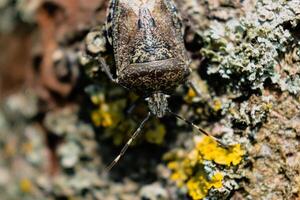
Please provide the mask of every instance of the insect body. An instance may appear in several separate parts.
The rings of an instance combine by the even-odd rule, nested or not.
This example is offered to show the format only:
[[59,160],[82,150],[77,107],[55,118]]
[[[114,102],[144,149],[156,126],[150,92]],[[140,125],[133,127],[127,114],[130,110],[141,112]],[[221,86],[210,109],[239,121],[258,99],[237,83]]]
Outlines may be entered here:
[[128,148],[132,141],[137,137],[145,123],[149,119],[151,115],[162,117],[167,113],[172,115],[194,127],[205,135],[210,135],[202,129],[169,110],[168,105],[167,98],[177,86],[186,82],[187,78],[190,73],[189,64],[189,60],[184,45],[182,30],[182,24],[173,0],[111,0],[109,6],[106,27],[107,38],[113,49],[116,66],[116,80],[111,73],[109,67],[105,62],[103,58],[99,57],[99,60],[104,70],[112,81],[120,84],[126,88],[137,92],[146,98],[150,111],[116,158],[107,168],[108,171],[116,164]]
[[179,85],[185,82],[189,74],[188,59],[184,46],[181,21],[173,1],[169,0],[112,0],[110,4],[106,25],[108,40],[113,47],[114,54],[116,65],[116,73],[118,83],[129,89],[145,96],[152,114],[162,118],[166,112],[167,104],[167,94],[169,94]]

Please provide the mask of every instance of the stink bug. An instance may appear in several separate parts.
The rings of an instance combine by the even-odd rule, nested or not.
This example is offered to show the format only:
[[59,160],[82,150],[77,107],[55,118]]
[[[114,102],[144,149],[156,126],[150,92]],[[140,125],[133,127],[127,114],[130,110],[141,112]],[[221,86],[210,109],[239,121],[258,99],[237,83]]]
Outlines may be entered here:
[[190,73],[188,56],[184,46],[182,22],[173,0],[110,0],[108,11],[106,26],[106,37],[113,50],[116,67],[116,75],[112,74],[110,68],[105,61],[100,55],[99,60],[103,69],[111,80],[130,90],[132,90],[145,97],[150,111],[116,158],[107,168],[109,170],[117,163],[132,142],[138,135],[147,120],[153,115],[160,118],[164,116],[168,113],[193,126],[206,135],[210,135],[197,126],[169,110],[167,99],[177,86],[186,83]]

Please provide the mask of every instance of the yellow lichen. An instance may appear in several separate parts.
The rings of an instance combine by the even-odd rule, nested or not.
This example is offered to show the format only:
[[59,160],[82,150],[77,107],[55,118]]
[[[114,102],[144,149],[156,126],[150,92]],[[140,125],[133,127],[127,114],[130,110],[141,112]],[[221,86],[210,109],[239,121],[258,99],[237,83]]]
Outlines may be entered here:
[[189,103],[190,103],[194,100],[192,99],[197,96],[196,92],[191,88],[189,88],[188,92],[184,98],[185,101]]
[[114,121],[116,124],[108,129],[106,130],[106,134],[113,137],[113,143],[118,146],[123,144],[130,138],[136,127],[136,123],[132,120],[128,119],[129,120],[125,120],[124,118],[121,118],[120,121]]
[[[138,121],[130,117],[126,116],[124,111],[128,105],[132,104],[137,101],[138,97],[133,93],[128,93],[129,99],[121,99],[110,101],[111,102],[106,101],[106,94],[104,90],[96,90],[91,93],[90,100],[95,106],[95,109],[91,111],[91,120],[95,126],[100,127],[105,127],[104,131],[105,137],[111,137],[115,145],[121,145],[128,140],[139,125]],[[152,120],[148,122],[143,130],[145,133],[143,134],[146,141],[151,143],[158,144],[162,144],[166,133],[165,125],[159,123],[159,120],[153,118]],[[135,111],[140,114],[145,111],[141,110],[143,109],[137,110],[142,107],[136,107]]]
[[189,178],[189,176],[192,172],[188,162],[190,160],[186,159],[181,162],[175,161],[168,163],[168,168],[172,170],[173,172],[171,175],[171,180],[175,181],[178,187],[180,187],[184,186],[185,181]]
[[20,186],[20,190],[24,193],[28,193],[32,192],[32,188],[33,188],[31,181],[27,178],[22,178],[24,179],[21,179],[19,184]]
[[[190,87],[187,93],[184,97],[184,100],[188,103],[192,103],[195,99],[200,97],[197,93],[198,91],[201,95],[202,93],[201,98],[207,98],[208,90],[207,83],[205,81],[198,79],[191,78],[193,79],[194,86],[197,88]],[[195,91],[196,88],[197,92]]]
[[222,109],[222,103],[220,99],[214,99],[213,104],[213,110],[217,112],[218,111]]
[[100,126],[107,127],[111,126],[113,122],[112,121],[111,114],[110,116],[109,112],[102,111],[101,109],[97,110],[92,111],[91,118],[93,122],[94,125],[96,126]]
[[262,105],[265,110],[271,110],[273,107],[273,103],[263,103]]
[[168,167],[172,172],[171,177],[170,175],[171,180],[175,181],[178,187],[186,187],[190,196],[195,200],[202,199],[206,196],[211,188],[221,188],[222,186],[223,175],[219,172],[214,172],[214,175],[208,179],[209,176],[204,169],[204,161],[209,160],[221,165],[225,165],[228,166],[232,164],[236,165],[241,162],[244,152],[239,144],[229,147],[225,149],[219,146],[216,141],[209,137],[203,137],[200,141],[196,143],[195,147],[192,151],[188,152],[179,151],[175,153],[172,158],[170,155],[166,155],[165,159],[172,160],[168,163]]
[[111,117],[109,105],[105,102],[105,98],[103,94],[98,94],[100,95],[95,95],[91,96],[91,99],[92,103],[98,106],[98,108],[92,111],[91,116],[92,121],[95,126],[99,126],[108,127],[112,125],[113,123],[112,117]]
[[163,124],[159,124],[158,121],[157,119],[153,126],[153,128],[149,129],[145,134],[146,140],[151,143],[157,144],[161,144],[163,143],[166,132],[165,126]]
[[196,148],[204,160],[210,160],[222,165],[226,165],[228,166],[231,164],[236,165],[240,163],[244,154],[244,152],[239,143],[226,149],[219,146],[217,142],[211,138],[209,137],[204,137],[196,146]]
[[212,176],[211,180],[208,180],[207,175],[203,172],[205,171],[199,171],[197,174],[187,181],[187,186],[189,195],[195,200],[199,200],[204,198],[207,194],[208,193],[210,188],[214,187],[215,188],[221,188],[222,186],[223,175],[222,174],[218,172]]

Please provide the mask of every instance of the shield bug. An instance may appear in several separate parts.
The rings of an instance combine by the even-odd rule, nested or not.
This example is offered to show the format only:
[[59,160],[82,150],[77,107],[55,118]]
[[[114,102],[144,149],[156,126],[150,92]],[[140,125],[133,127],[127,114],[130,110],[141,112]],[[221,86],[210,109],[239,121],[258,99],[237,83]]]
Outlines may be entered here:
[[113,47],[114,54],[116,65],[117,82],[123,86],[147,97],[149,108],[154,115],[161,117],[165,115],[167,107],[167,94],[169,94],[179,85],[185,82],[190,72],[188,65],[188,57],[184,46],[181,21],[173,1],[169,0],[111,0],[109,9],[106,26],[108,41]]
[[202,129],[169,110],[167,99],[177,86],[186,83],[190,73],[188,56],[184,46],[182,22],[173,0],[111,0],[109,4],[106,26],[106,37],[113,50],[116,68],[116,75],[112,74],[109,66],[106,64],[104,59],[99,56],[99,60],[103,69],[111,80],[130,90],[132,90],[145,97],[150,111],[146,117],[115,159],[107,168],[109,170],[116,164],[132,142],[140,132],[146,121],[153,115],[161,118],[167,113],[171,114],[180,119],[193,126],[206,135],[209,135]]

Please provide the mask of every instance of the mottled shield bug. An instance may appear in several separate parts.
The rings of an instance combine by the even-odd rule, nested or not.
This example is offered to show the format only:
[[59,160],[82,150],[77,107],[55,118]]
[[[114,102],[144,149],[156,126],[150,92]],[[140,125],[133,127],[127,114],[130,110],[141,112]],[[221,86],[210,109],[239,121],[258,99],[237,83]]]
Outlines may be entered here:
[[167,98],[174,90],[178,86],[187,82],[187,79],[190,73],[188,56],[184,46],[182,22],[173,0],[111,0],[109,4],[106,26],[106,37],[113,50],[116,67],[116,75],[111,74],[110,68],[100,56],[99,60],[104,70],[111,80],[119,84],[144,96],[148,104],[150,111],[146,117],[121,151],[115,160],[108,166],[108,170],[114,166],[125,152],[132,142],[140,132],[145,122],[153,115],[158,117],[162,117],[167,113],[171,114],[191,125],[195,127],[201,132],[208,135],[206,132],[194,124],[186,120],[169,110]]
[[189,74],[188,59],[183,40],[181,21],[173,1],[169,0],[111,0],[109,8],[106,27],[108,40],[113,47],[114,54],[116,65],[117,82],[127,88],[147,97],[148,104],[152,114],[160,117],[164,116],[167,106],[167,94],[169,94],[180,84],[185,82]]

